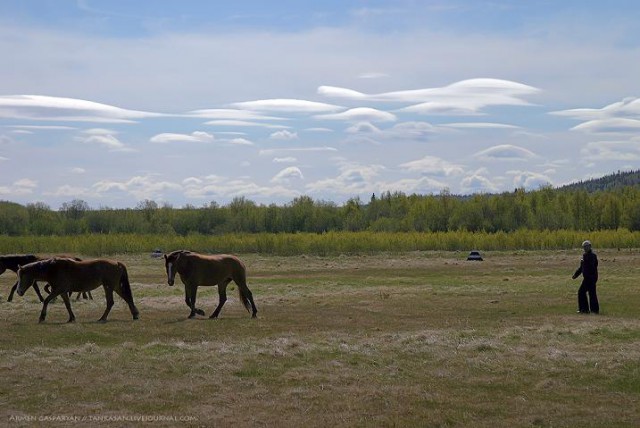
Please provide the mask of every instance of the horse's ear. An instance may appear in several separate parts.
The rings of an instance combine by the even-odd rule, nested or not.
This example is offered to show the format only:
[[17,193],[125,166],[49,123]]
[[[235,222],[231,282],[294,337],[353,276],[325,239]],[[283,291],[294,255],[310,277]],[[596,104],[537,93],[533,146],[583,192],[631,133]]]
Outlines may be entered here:
[[168,257],[167,256],[166,254],[163,254],[165,261],[166,261]]

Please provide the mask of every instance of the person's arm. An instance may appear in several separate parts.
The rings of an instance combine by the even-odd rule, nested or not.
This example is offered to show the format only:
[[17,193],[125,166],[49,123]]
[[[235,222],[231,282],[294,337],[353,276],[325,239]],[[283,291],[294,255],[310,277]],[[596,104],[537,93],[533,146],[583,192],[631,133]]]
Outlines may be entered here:
[[578,277],[582,274],[584,260],[582,259],[581,258],[580,265],[573,275],[572,278],[572,279],[576,279]]

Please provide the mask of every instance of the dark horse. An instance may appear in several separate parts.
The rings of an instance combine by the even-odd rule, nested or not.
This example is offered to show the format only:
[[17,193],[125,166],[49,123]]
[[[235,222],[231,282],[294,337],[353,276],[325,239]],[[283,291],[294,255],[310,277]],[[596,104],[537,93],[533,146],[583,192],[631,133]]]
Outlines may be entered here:
[[[31,254],[26,255],[12,255],[0,256],[0,275],[7,270],[10,270],[17,273],[19,266],[42,260],[40,258]],[[36,282],[33,282],[33,287],[40,301],[43,303],[44,299]],[[12,286],[7,302],[11,302],[15,291],[18,285],[18,281]]]
[[[7,269],[17,273],[19,266],[25,265],[37,261],[47,260],[46,259],[30,254],[26,255],[14,255],[0,256],[0,275],[6,271]],[[15,291],[18,285],[18,281],[17,280],[11,289],[7,301],[11,303]],[[33,285],[34,290],[38,296],[40,302],[45,301],[36,282]],[[78,300],[82,294],[83,299],[93,299],[91,293],[78,293],[76,300]],[[46,292],[50,294],[50,286],[48,283],[44,288]],[[79,261],[82,259],[72,257],[75,261]],[[67,256],[58,256],[62,258]]]
[[217,318],[227,299],[226,294],[226,287],[233,280],[237,285],[240,299],[246,309],[252,313],[252,317],[256,319],[257,309],[252,294],[246,283],[246,267],[240,259],[232,255],[205,255],[183,250],[178,250],[164,256],[168,283],[170,287],[174,285],[175,276],[177,272],[185,286],[185,301],[191,310],[189,318],[193,318],[196,314],[205,315],[203,310],[196,308],[197,286],[218,286],[219,304],[209,318]]
[[44,322],[46,315],[47,306],[56,296],[61,295],[69,314],[69,322],[75,322],[75,317],[70,306],[69,292],[84,292],[92,290],[102,285],[105,292],[107,307],[99,321],[105,323],[114,303],[113,295],[114,291],[126,301],[134,319],[138,319],[139,312],[134,303],[126,266],[120,262],[104,259],[100,259],[85,261],[78,261],[67,258],[54,258],[32,263],[20,267],[18,271],[18,282],[17,293],[21,296],[37,280],[47,281],[51,286],[51,294],[44,300],[39,322]]

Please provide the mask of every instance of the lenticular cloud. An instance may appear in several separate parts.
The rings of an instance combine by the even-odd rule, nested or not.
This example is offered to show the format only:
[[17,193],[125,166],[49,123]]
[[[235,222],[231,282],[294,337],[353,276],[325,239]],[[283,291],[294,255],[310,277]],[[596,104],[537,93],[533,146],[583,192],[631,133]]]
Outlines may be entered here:
[[0,96],[0,118],[23,119],[56,120],[87,122],[126,123],[132,122],[136,119],[151,117],[159,117],[164,115],[156,113],[123,109],[118,107],[79,99],[32,95],[13,95],[11,96]]
[[464,115],[477,114],[482,108],[490,106],[507,105],[517,106],[532,105],[523,98],[540,92],[537,88],[516,82],[506,80],[485,78],[478,78],[461,81],[442,87],[397,91],[374,94],[367,94],[350,89],[331,86],[320,86],[317,91],[319,95],[356,101],[387,102],[413,104],[400,110],[408,112],[428,114],[447,114]]

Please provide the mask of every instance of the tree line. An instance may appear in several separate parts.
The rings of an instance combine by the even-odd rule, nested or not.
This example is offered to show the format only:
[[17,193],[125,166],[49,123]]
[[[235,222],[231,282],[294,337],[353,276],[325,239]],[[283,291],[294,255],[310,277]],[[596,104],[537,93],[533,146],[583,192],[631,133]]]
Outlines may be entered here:
[[590,193],[582,189],[562,190],[546,187],[533,191],[517,190],[498,194],[478,194],[466,197],[453,195],[446,191],[433,195],[406,194],[399,192],[372,195],[367,202],[355,197],[341,205],[301,195],[285,205],[259,204],[240,196],[223,206],[213,202],[201,207],[189,206],[177,208],[146,199],[131,209],[92,208],[83,200],[75,200],[65,203],[56,211],[42,202],[23,205],[10,202],[0,202],[0,235],[20,236],[76,235],[89,233],[106,234],[116,233],[186,235],[190,234],[332,232],[347,231],[398,232],[433,232],[462,231],[494,233],[521,230],[575,230],[592,231],[624,228],[634,231],[640,230],[640,186],[628,186],[620,188]]

